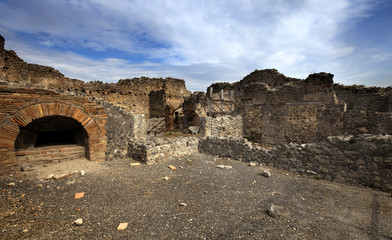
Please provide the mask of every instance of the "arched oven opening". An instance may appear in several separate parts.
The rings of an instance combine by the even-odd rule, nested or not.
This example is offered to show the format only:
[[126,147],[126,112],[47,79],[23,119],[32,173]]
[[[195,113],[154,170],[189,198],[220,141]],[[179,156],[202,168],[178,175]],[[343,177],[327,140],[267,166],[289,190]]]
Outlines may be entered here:
[[17,160],[19,163],[28,162],[48,162],[68,160],[79,158],[88,158],[88,136],[82,125],[77,121],[69,117],[55,116],[49,116],[34,120],[31,123],[24,127],[20,127],[20,132],[15,141],[15,148]]

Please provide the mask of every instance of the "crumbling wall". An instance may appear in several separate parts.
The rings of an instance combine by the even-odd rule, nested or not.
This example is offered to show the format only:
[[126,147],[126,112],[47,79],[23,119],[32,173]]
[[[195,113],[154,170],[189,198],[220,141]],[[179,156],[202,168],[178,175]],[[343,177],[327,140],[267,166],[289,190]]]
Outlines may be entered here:
[[347,104],[347,110],[350,111],[352,110],[357,111],[388,112],[392,112],[392,88],[390,87],[386,88],[374,87],[356,86],[358,85],[351,86],[347,86],[336,84],[333,87],[336,94],[339,99]]
[[243,138],[243,122],[241,116],[233,116],[227,115],[229,116],[222,116],[214,118],[208,117],[201,118],[200,132],[203,137],[207,137],[228,138]]
[[331,136],[318,143],[298,144],[294,143],[286,144],[271,148],[263,148],[253,145],[245,139],[240,140],[228,139],[208,138],[200,140],[198,149],[202,152],[223,157],[228,157],[248,162],[258,162],[267,165],[296,172],[316,174],[318,178],[333,181],[352,184],[358,184],[387,191],[392,191],[392,135],[377,135],[363,134],[355,136],[351,135],[345,136]]
[[162,133],[164,133],[166,129],[165,120],[164,116],[163,118],[153,118],[147,119],[146,123],[147,125],[147,134],[152,135],[156,135]]
[[374,134],[383,133],[392,134],[390,121],[392,114],[392,88],[364,88],[356,86],[348,87],[333,84],[333,75],[328,73],[321,73],[311,74],[304,80],[296,79],[287,77],[272,68],[253,72],[240,81],[232,84],[226,83],[216,83],[207,88],[207,94],[211,93],[215,97],[222,96],[226,99],[234,101],[235,111],[230,114],[243,116],[244,130],[244,136],[250,140],[267,145],[278,145],[291,142],[304,143],[321,141],[328,136],[359,133],[370,133]]
[[195,137],[158,137],[156,138],[151,138],[147,140],[131,141],[128,146],[129,157],[133,158],[133,159],[151,164],[157,162],[167,159],[180,157],[189,155],[198,152],[198,145],[199,139]]
[[[27,63],[20,59],[14,51],[4,49],[4,38],[0,35],[0,80],[4,80],[10,83],[28,83],[41,88],[48,88],[53,90],[65,92],[66,91],[78,94],[86,94],[96,99],[104,100],[129,111],[134,114],[144,114],[146,118],[150,118],[150,106],[154,106],[153,113],[154,117],[164,117],[166,105],[176,109],[180,107],[185,97],[189,96],[190,92],[185,88],[185,81],[181,79],[169,78],[164,79],[160,78],[150,78],[144,77],[120,80],[116,83],[104,83],[97,81],[86,83],[80,80],[67,78],[63,74],[51,67]],[[157,102],[155,97],[150,101],[150,92],[162,92],[164,97]]]
[[97,101],[100,105],[104,106],[106,112],[108,116],[108,120],[106,126],[106,133],[108,145],[108,148],[106,152],[107,159],[120,158],[124,158],[128,156],[128,143],[130,140],[135,141],[139,139],[144,139],[146,136],[146,124],[144,115],[134,115],[119,107],[104,101]]

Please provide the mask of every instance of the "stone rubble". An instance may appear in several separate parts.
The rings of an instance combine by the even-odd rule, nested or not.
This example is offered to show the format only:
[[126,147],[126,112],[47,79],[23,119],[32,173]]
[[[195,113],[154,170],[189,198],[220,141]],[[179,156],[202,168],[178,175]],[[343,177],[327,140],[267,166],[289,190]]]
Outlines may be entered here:
[[176,158],[189,155],[198,152],[199,139],[196,137],[177,137],[163,138],[158,137],[156,138],[149,138],[144,140],[130,141],[128,145],[128,156],[136,160],[149,164],[161,161],[165,159],[172,158]]

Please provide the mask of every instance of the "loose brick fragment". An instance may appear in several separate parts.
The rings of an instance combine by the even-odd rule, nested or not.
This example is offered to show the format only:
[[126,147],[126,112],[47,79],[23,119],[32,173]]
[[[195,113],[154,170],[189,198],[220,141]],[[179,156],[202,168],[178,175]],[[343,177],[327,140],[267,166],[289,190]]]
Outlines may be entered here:
[[128,227],[128,223],[120,223],[117,228],[118,231],[123,231]]
[[76,193],[75,195],[75,199],[79,199],[84,197],[85,192],[79,192],[81,193]]
[[138,166],[142,165],[138,162],[134,163],[130,163],[129,166]]
[[67,177],[71,174],[67,173],[60,173],[62,174],[54,175],[53,178],[57,180],[63,178]]
[[176,167],[172,165],[168,165],[168,169],[169,167],[170,169],[175,170],[176,168]]

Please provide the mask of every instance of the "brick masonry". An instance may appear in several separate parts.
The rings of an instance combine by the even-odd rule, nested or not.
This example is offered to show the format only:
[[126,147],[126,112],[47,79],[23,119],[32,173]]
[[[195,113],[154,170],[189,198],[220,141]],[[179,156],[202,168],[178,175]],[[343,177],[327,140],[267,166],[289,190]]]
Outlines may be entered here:
[[41,89],[11,88],[0,85],[0,165],[2,169],[8,166],[17,164],[15,154],[15,141],[20,131],[20,127],[25,127],[34,120],[49,116],[61,116],[74,119],[82,125],[88,136],[87,152],[87,156],[90,160],[97,161],[105,161],[105,156],[106,144],[105,127],[107,120],[106,114],[103,108],[83,97],[76,97],[64,95],[48,90]]

